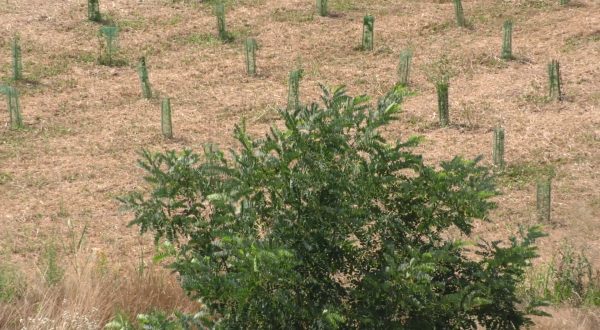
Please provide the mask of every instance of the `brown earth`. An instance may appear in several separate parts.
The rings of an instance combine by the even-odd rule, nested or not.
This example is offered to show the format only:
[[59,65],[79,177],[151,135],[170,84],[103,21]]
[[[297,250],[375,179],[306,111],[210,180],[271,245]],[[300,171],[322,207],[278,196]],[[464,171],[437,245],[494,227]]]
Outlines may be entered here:
[[[493,126],[501,123],[506,129],[508,173],[500,180],[502,193],[490,222],[477,226],[478,235],[505,239],[521,225],[535,224],[535,176],[554,170],[552,222],[544,225],[549,237],[540,241],[541,261],[549,261],[566,242],[584,251],[598,268],[600,261],[600,5],[597,0],[573,0],[569,6],[558,6],[558,0],[463,1],[469,28],[456,28],[452,1],[331,0],[332,17],[316,16],[313,0],[230,0],[226,21],[237,40],[226,45],[216,39],[216,22],[209,5],[198,1],[128,0],[101,1],[101,11],[120,27],[119,56],[128,64],[117,68],[99,65],[99,25],[86,20],[86,1],[0,0],[0,75],[7,83],[11,73],[10,43],[14,32],[21,36],[26,81],[18,83],[26,129],[12,132],[5,124],[0,129],[0,255],[23,269],[39,270],[44,251],[55,244],[68,254],[85,228],[85,252],[107,259],[111,269],[124,269],[151,254],[151,237],[138,238],[136,229],[125,227],[132,215],[122,210],[114,198],[142,185],[142,172],[136,165],[139,150],[198,149],[207,142],[232,147],[231,128],[244,117],[251,132],[260,135],[276,122],[276,109],[285,105],[288,72],[299,65],[305,70],[300,98],[305,102],[319,99],[319,84],[347,85],[351,94],[383,95],[395,82],[399,51],[409,46],[415,50],[411,89],[417,94],[406,101],[401,119],[386,130],[391,137],[424,136],[426,141],[418,148],[432,164],[459,155],[471,157],[483,154],[485,163],[490,164]],[[450,86],[451,126],[438,128],[434,85],[427,78],[433,64],[445,54],[455,74]],[[558,309],[554,319],[542,319],[539,328],[577,327],[588,330],[600,326],[594,310]],[[547,62],[560,59],[565,98],[564,102],[547,101]],[[502,22],[509,17],[515,21],[513,44],[516,60],[508,62],[499,59]],[[148,57],[151,84],[159,97],[142,100],[135,65],[142,54]],[[246,76],[242,41],[248,36],[258,39],[258,77]],[[165,140],[160,133],[160,97],[172,97],[174,140]],[[372,53],[359,50],[363,14],[375,15],[375,48]],[[7,122],[9,117],[3,109],[0,121]]]

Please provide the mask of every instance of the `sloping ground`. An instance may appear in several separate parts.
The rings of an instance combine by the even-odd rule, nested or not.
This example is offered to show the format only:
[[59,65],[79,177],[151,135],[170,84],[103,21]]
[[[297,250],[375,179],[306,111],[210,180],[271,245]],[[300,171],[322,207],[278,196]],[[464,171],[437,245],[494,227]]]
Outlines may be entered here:
[[[395,82],[399,51],[409,46],[415,50],[411,89],[416,93],[406,101],[401,120],[388,128],[390,137],[425,136],[419,149],[431,163],[461,155],[468,157],[483,155],[485,163],[490,163],[493,126],[501,123],[506,129],[507,174],[500,179],[502,193],[490,223],[482,224],[476,232],[483,237],[506,238],[520,226],[535,224],[535,175],[554,171],[552,221],[544,227],[550,236],[540,241],[541,261],[549,261],[566,241],[585,252],[594,265],[600,267],[600,55],[600,3],[595,0],[580,0],[562,8],[556,0],[464,1],[465,14],[471,23],[469,29],[455,27],[453,6],[450,1],[330,0],[333,16],[324,18],[315,14],[313,0],[234,0],[228,8],[227,23],[237,40],[223,45],[216,37],[216,22],[209,5],[195,1],[102,1],[100,10],[120,27],[120,56],[128,65],[115,68],[97,64],[101,40],[98,34],[99,25],[86,20],[86,1],[9,0],[0,4],[0,78],[10,78],[10,44],[13,32],[21,34],[26,82],[18,84],[26,129],[18,131],[0,127],[0,251],[4,258],[27,269],[37,269],[47,247],[57,245],[67,253],[83,232],[85,249],[102,256],[116,269],[150,255],[151,238],[140,239],[135,229],[125,227],[132,215],[122,211],[114,198],[142,184],[142,171],[136,168],[137,152],[143,148],[158,150],[190,148],[198,150],[205,142],[233,146],[230,136],[233,126],[245,117],[250,130],[259,135],[275,122],[276,109],[285,105],[288,72],[299,65],[306,71],[300,95],[304,103],[319,99],[319,83],[330,85],[346,84],[351,94],[383,95]],[[450,87],[451,126],[438,128],[434,85],[426,79],[433,65],[445,54],[455,74]],[[142,54],[148,57],[151,84],[159,95],[172,97],[175,140],[164,140],[160,131],[160,99],[142,100],[135,65]],[[593,310],[559,309],[554,319],[541,320],[540,328],[561,327],[577,323],[583,330],[599,326]],[[560,103],[547,101],[547,64],[552,59],[560,59],[566,98]],[[509,17],[515,21],[514,42],[515,61],[506,62],[499,59],[502,22]],[[242,41],[249,35],[258,40],[258,77],[246,76]],[[359,50],[363,14],[375,15],[375,51],[365,52]],[[0,120],[9,120],[4,109]]]

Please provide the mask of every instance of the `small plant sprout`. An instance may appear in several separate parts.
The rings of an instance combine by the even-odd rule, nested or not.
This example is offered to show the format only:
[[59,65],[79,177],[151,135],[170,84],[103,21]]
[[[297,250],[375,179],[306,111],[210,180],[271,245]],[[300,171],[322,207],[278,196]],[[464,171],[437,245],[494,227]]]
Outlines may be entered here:
[[115,64],[114,60],[118,47],[117,39],[118,35],[118,28],[114,26],[104,26],[100,28],[100,34],[105,38],[106,44],[104,48],[104,53],[100,59],[100,63],[106,65],[111,66]]
[[56,246],[53,244],[51,244],[46,247],[46,252],[42,255],[45,268],[43,275],[47,283],[52,286],[57,284],[63,279],[65,271],[59,264],[58,259],[58,254]]
[[88,0],[88,18],[90,21],[99,22],[101,21],[101,16],[99,6],[99,0]]
[[408,86],[409,82],[410,69],[413,55],[412,50],[406,49],[401,52],[400,55],[399,65],[398,68],[399,84],[405,87]]
[[570,3],[570,0],[560,0],[559,3],[560,1],[560,5],[566,5]]
[[363,50],[373,50],[374,36],[374,17],[370,15],[365,15],[363,21],[363,31],[362,46]]
[[14,88],[10,86],[0,86],[0,94],[5,94],[7,97],[7,102],[9,115],[10,125],[11,129],[19,129],[24,127],[22,117],[20,110],[20,107],[18,91]]
[[458,26],[461,27],[465,27],[466,25],[466,21],[465,21],[463,9],[461,0],[453,0],[454,4],[456,21]]
[[448,98],[449,88],[449,81],[455,74],[455,70],[452,66],[450,60],[446,54],[444,54],[437,60],[425,66],[425,73],[427,80],[435,85],[438,99],[438,113],[440,126],[444,127],[448,125],[450,121],[449,114],[449,102]]
[[164,98],[161,105],[161,127],[164,138],[165,137],[169,139],[173,138],[172,125],[172,118],[170,98]]
[[317,10],[320,16],[328,16],[328,0],[317,0]]
[[493,156],[493,162],[495,166],[499,169],[503,169],[505,165],[504,156],[504,152],[505,130],[500,126],[494,127],[494,133]]
[[436,84],[436,88],[438,99],[438,108],[439,122],[441,127],[446,127],[449,123],[449,98],[448,94],[449,90],[449,82],[447,78],[439,80]]
[[546,178],[538,179],[537,184],[537,199],[536,197],[537,205],[537,209],[538,221],[543,222],[549,222],[551,217],[551,178]]
[[232,35],[228,32],[226,28],[225,13],[225,5],[223,1],[218,1],[215,6],[215,12],[217,19],[218,37],[224,42],[229,42],[233,40],[233,39]]
[[549,87],[549,98],[553,100],[562,101],[563,97],[562,92],[562,86],[560,71],[560,63],[556,60],[552,60],[548,65]]
[[12,53],[13,75],[13,80],[17,81],[23,79],[23,75],[22,70],[23,70],[22,57],[22,53],[20,43],[20,39],[18,35],[15,35],[13,39],[12,46]]
[[247,74],[251,76],[257,75],[256,74],[256,57],[257,43],[255,39],[253,38],[247,38],[245,42],[246,67]]
[[150,86],[148,72],[146,64],[146,59],[145,57],[141,57],[139,61],[138,73],[140,78],[141,83],[142,95],[144,98],[149,99],[152,97],[152,91]]
[[300,107],[299,94],[299,89],[300,81],[303,75],[303,69],[298,69],[293,71],[289,73],[288,92],[288,100],[287,107],[288,111],[294,111]]
[[502,47],[501,58],[505,60],[509,60],[513,59],[512,50],[512,38],[513,24],[512,20],[507,20],[504,22],[503,29],[503,42]]

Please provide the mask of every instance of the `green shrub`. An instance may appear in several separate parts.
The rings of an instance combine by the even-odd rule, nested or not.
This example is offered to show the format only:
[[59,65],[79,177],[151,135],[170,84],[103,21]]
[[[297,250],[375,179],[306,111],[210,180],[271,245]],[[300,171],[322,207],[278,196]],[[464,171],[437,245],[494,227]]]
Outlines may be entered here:
[[478,325],[492,329],[518,328],[530,322],[526,313],[536,313],[537,301],[521,307],[515,291],[536,252],[534,241],[543,234],[535,227],[505,243],[499,241],[468,246],[466,242],[448,238],[450,229],[469,236],[475,220],[485,218],[494,205],[489,199],[497,194],[489,170],[474,160],[455,158],[436,167],[411,151],[418,143],[418,137],[390,143],[379,131],[398,116],[405,89],[398,87],[373,105],[367,96],[349,97],[341,87],[334,90],[323,88],[322,105],[314,104],[280,112],[285,128],[272,127],[269,134],[260,140],[249,136],[243,125],[236,126],[234,134],[241,146],[228,157],[215,147],[207,146],[202,156],[189,151],[158,153],[143,152],[142,164],[149,187],[119,199],[136,213],[131,225],[138,225],[142,232],[153,232],[157,244],[167,241],[177,249],[171,268],[178,273],[182,286],[192,298],[201,300],[218,322],[217,329],[375,329],[449,329],[476,329]]

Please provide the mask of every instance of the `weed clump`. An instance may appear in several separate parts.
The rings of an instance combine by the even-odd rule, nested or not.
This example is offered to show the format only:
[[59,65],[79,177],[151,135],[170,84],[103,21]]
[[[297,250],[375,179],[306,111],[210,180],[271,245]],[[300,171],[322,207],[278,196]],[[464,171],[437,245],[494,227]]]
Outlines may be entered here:
[[542,265],[530,271],[520,290],[524,300],[544,300],[554,304],[563,304],[567,303],[574,306],[600,306],[600,271],[594,269],[590,261],[583,251],[577,253],[571,244],[565,243],[558,251],[550,263],[546,265]]
[[26,283],[22,273],[16,268],[12,265],[5,262],[0,262],[0,303],[10,303],[20,298],[25,291],[26,287]]

